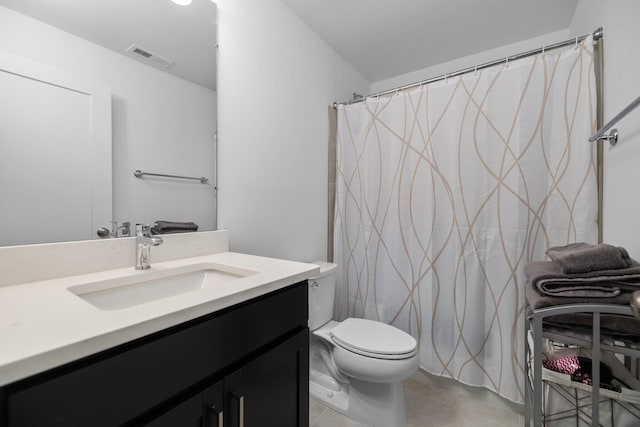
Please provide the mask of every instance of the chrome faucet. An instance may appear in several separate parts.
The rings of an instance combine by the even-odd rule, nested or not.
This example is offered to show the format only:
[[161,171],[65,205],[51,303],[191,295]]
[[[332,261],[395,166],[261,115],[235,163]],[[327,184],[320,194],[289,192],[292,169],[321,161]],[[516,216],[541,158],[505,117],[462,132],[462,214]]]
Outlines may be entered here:
[[144,225],[136,224],[136,261],[135,270],[146,270],[150,268],[150,246],[157,246],[163,243],[163,238],[152,234],[150,225],[148,224]]

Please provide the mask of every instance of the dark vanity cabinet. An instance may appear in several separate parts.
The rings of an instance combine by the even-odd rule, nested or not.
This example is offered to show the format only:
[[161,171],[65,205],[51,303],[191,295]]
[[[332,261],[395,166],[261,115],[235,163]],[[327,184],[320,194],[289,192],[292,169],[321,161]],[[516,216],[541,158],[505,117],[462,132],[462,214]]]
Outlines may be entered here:
[[178,426],[189,427],[222,427],[229,424],[225,424],[224,417],[224,382],[220,381],[208,387],[204,390],[190,397],[185,401],[176,405],[152,421],[144,424],[150,427],[174,427]]
[[97,427],[101,426],[206,427],[289,427],[308,427],[308,367],[307,285],[305,281],[280,290],[119,346],[17,382],[0,389],[2,419],[0,425],[9,427],[86,426]]

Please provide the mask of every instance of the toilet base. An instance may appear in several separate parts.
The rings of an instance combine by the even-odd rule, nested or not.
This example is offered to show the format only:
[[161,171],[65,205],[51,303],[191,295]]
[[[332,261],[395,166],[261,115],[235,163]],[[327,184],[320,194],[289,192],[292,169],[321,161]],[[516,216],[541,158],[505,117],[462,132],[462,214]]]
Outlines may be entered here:
[[327,406],[348,417],[374,427],[406,427],[407,423],[406,416],[406,410],[402,382],[384,383],[372,383],[351,378],[348,384],[339,383],[337,388],[327,375],[317,372],[310,372],[310,395]]

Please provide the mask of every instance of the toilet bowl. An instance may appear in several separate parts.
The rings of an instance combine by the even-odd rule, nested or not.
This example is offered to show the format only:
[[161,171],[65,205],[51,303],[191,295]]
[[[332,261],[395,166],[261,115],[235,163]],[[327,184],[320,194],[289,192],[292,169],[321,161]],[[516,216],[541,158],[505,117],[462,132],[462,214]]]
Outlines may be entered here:
[[332,320],[335,289],[335,272],[338,265],[319,261],[314,263],[320,266],[320,275],[309,279],[310,374],[310,394],[323,403],[348,417],[375,427],[406,427],[406,412],[402,382],[418,369],[417,342],[410,335],[390,325],[367,319],[348,318],[341,322]]

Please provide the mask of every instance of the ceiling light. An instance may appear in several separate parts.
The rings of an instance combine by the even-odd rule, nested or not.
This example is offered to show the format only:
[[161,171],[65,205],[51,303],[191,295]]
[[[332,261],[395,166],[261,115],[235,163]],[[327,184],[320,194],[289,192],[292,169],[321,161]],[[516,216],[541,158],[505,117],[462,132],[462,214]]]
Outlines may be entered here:
[[181,6],[187,6],[191,4],[192,0],[170,0],[174,3]]

